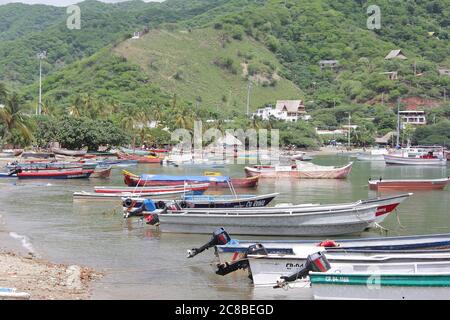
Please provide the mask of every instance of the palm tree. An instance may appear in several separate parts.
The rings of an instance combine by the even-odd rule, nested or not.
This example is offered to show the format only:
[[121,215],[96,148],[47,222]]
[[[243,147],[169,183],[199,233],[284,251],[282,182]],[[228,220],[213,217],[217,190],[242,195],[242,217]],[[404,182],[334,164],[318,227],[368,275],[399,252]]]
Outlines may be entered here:
[[5,129],[3,137],[3,141],[7,141],[12,138],[13,131],[19,132],[23,138],[27,141],[31,141],[33,137],[31,131],[28,127],[26,117],[23,111],[23,107],[21,99],[17,93],[13,93],[12,95],[7,97],[5,105],[3,108],[0,108],[0,120],[4,123]]
[[68,111],[69,115],[70,115],[77,118],[82,116],[83,112],[82,107],[82,101],[80,96],[78,94],[72,104],[68,109]]
[[42,102],[42,114],[49,116],[57,116],[59,112],[57,111],[59,111],[56,106],[55,102],[51,99],[50,100],[49,98]]

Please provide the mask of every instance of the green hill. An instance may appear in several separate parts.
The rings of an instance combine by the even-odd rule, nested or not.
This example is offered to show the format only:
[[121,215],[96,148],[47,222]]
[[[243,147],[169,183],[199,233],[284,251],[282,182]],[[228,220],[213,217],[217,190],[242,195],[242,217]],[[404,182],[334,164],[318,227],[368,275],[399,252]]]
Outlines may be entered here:
[[209,1],[205,0],[195,0],[186,5],[177,0],[171,0],[161,3],[156,2],[148,3],[138,0],[123,3],[109,4],[92,0],[88,0],[79,4],[81,11],[81,30],[71,30],[67,28],[66,23],[67,15],[65,9],[49,6],[16,4],[0,5],[0,51],[0,80],[5,82],[12,86],[18,87],[32,83],[37,80],[38,76],[37,70],[38,66],[36,55],[39,51],[46,50],[49,58],[43,62],[43,71],[44,75],[52,73],[78,60],[92,55],[106,46],[122,41],[130,36],[135,31],[158,26],[163,23],[174,23],[191,18],[223,3],[224,0]]
[[[52,91],[65,90],[65,84],[72,81],[66,78],[65,69],[73,72],[83,64],[76,63],[97,54],[106,47],[115,47],[114,53],[125,57],[130,65],[138,66],[154,87],[159,87],[169,95],[175,94],[191,102],[217,110],[223,108],[244,111],[247,95],[247,71],[259,84],[252,89],[251,98],[252,109],[280,98],[304,97],[309,109],[318,109],[351,104],[375,104],[381,101],[395,103],[400,97],[417,96],[443,101],[444,92],[450,92],[450,78],[438,75],[438,68],[450,68],[449,30],[450,26],[448,0],[419,1],[411,2],[379,0],[383,22],[380,30],[368,30],[366,25],[369,2],[362,0],[319,0],[315,1],[301,0],[170,0],[161,3],[127,2],[112,5],[90,0],[81,3],[83,15],[81,30],[68,30],[60,19],[60,11],[44,13],[41,6],[22,6],[26,12],[20,17],[13,5],[0,6],[0,17],[11,15],[9,26],[2,26],[7,40],[0,42],[0,79],[17,86],[35,83],[37,76],[36,52],[45,48],[50,54],[44,65],[44,74],[50,79]],[[29,15],[32,26],[41,18],[54,15],[56,21],[40,28],[25,27],[24,19]],[[401,49],[408,60],[384,60],[385,56],[393,49]],[[126,40],[134,30],[142,30],[146,25],[151,32],[138,41]],[[339,60],[339,67],[335,69],[320,69],[319,60]],[[108,68],[104,73],[115,73],[115,82],[127,81],[127,76]],[[93,83],[94,77],[84,81],[91,84],[88,89],[95,92],[104,83]],[[120,85],[114,92],[114,96],[126,101],[127,93],[126,86],[122,98]],[[389,80],[384,72],[398,71],[398,80]],[[72,93],[65,93],[66,97],[80,91],[81,87],[71,87]],[[29,100],[37,97],[28,87]],[[85,66],[78,74],[90,73]],[[28,31],[22,35],[17,31],[23,28]],[[66,79],[59,83],[54,79]]]
[[234,39],[217,30],[208,28],[202,29],[168,31],[164,30],[155,30],[138,40],[129,39],[116,47],[113,51],[124,57],[130,62],[137,64],[146,72],[151,82],[160,86],[162,90],[179,96],[184,99],[218,110],[234,109],[245,113],[249,79],[253,83],[250,96],[251,109],[268,104],[274,104],[277,99],[303,99],[303,94],[292,82],[283,78],[285,71],[277,60],[276,56],[260,43],[251,38],[245,37],[240,40]]

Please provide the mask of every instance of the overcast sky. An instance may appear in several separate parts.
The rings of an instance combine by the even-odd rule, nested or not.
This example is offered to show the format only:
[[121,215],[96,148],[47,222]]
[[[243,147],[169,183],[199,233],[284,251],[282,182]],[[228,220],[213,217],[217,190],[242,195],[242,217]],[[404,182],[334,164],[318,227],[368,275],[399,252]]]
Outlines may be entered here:
[[[29,4],[45,4],[57,6],[66,6],[80,2],[82,2],[82,0],[0,0],[0,5],[15,2],[19,2]],[[120,2],[125,1],[123,0],[100,0],[100,1],[109,3]],[[155,1],[160,2],[164,0],[143,0],[147,2]]]

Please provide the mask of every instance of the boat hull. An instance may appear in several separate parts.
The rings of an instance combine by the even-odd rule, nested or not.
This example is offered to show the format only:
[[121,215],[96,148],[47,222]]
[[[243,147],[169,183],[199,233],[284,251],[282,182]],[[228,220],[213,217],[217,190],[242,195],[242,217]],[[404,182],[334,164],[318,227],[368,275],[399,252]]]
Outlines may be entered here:
[[196,195],[201,195],[209,188],[209,184],[203,184],[181,185],[178,184],[173,186],[158,186],[150,187],[152,186],[140,187],[126,187],[122,188],[114,187],[95,187],[94,190],[97,193],[108,193],[112,194],[119,193],[137,193],[135,194],[144,193],[167,192],[179,191],[180,192],[192,192]]
[[375,180],[369,181],[369,188],[372,190],[443,190],[447,186],[450,181],[447,177],[446,179],[439,179],[417,180]]
[[18,173],[17,175],[19,179],[86,179],[90,177],[94,170],[82,170],[80,171],[63,171],[65,172],[57,171],[41,171],[35,172],[29,171]]
[[[406,250],[433,249],[437,249],[450,248],[450,234],[440,234],[436,235],[405,236],[395,237],[368,238],[352,239],[339,239],[335,241],[338,249],[347,250],[387,250],[391,251]],[[225,245],[220,245],[215,247],[215,252],[221,264],[244,258],[249,246],[258,243],[262,244],[269,254],[294,254],[298,247],[302,248],[307,247],[312,247],[320,251],[324,249],[320,245],[325,239],[317,239],[315,240],[293,240],[289,241],[281,240],[233,240],[229,243]]]
[[312,164],[297,166],[282,166],[278,167],[270,166],[265,167],[263,166],[259,166],[254,168],[246,167],[245,172],[248,177],[260,176],[263,178],[290,178],[313,179],[345,179],[350,174],[352,167],[352,163],[351,163],[343,167],[334,168],[317,166]]
[[[357,272],[377,271],[381,273],[391,272],[408,273],[414,272],[415,264],[419,264],[424,268],[438,262],[444,263],[450,268],[450,251],[446,250],[437,253],[424,251],[417,253],[396,251],[398,252],[363,251],[359,250],[354,251],[348,250],[328,251],[323,248],[311,248],[311,247],[295,255],[287,256],[278,254],[272,255],[251,255],[248,257],[251,275],[255,286],[275,285],[283,276],[288,276],[300,270],[303,266],[308,256],[318,251],[322,251],[333,268],[337,270]],[[436,265],[437,268],[428,267],[431,270],[438,271],[439,265]]]
[[[174,186],[179,185],[184,182],[194,183],[198,181],[194,180],[144,180],[137,176],[130,174],[124,173],[124,183],[130,187],[139,186]],[[255,177],[253,178],[231,178],[231,185],[236,188],[250,188],[258,186],[259,177]],[[221,182],[211,181],[208,182],[210,187],[221,188],[228,188],[231,186],[226,182]]]
[[124,198],[136,197],[140,198],[144,197],[144,198],[148,197],[157,200],[167,200],[165,201],[176,199],[180,199],[186,193],[181,191],[163,192],[141,193],[95,193],[87,192],[81,191],[83,192],[75,192],[73,195],[73,200],[107,200],[120,201]]
[[54,154],[67,156],[78,157],[82,157],[86,155],[87,154],[87,150],[72,150],[56,148],[52,148],[52,151]]
[[394,274],[388,275],[358,274],[328,274],[312,273],[310,276],[314,299],[345,299],[358,300],[362,299],[397,300],[421,300],[425,299],[430,300],[450,300],[450,274],[426,274],[422,275],[414,274]]
[[264,207],[268,205],[278,194],[270,194],[272,195],[257,196],[245,198],[229,200],[224,201],[219,199],[210,201],[206,200],[196,199],[194,196],[191,201],[191,199],[185,199],[189,208],[239,208],[260,207]]
[[389,165],[402,165],[425,166],[446,166],[447,164],[447,159],[445,158],[440,158],[442,159],[436,158],[431,159],[421,158],[412,158],[390,155],[384,155],[384,159],[386,164]]
[[101,169],[96,170],[91,176],[92,178],[96,178],[105,179],[110,177],[111,175],[112,169],[111,165],[109,168]]
[[273,214],[266,210],[266,214],[258,214],[258,209],[254,209],[255,214],[214,214],[214,211],[208,212],[203,210],[199,213],[192,213],[188,211],[178,211],[160,214],[158,215],[160,222],[159,228],[163,232],[208,234],[213,230],[223,227],[231,233],[239,235],[290,236],[326,236],[359,233],[369,227],[375,220],[376,207],[371,206],[363,208],[354,208],[346,210],[306,213],[294,213],[288,210],[283,213],[280,210]]

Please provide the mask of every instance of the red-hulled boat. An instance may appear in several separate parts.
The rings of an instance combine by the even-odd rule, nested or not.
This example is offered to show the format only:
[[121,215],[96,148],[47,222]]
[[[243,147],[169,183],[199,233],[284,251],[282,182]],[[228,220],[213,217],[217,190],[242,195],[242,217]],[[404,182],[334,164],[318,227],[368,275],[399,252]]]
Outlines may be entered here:
[[76,179],[89,178],[94,171],[95,170],[71,169],[61,170],[60,171],[54,170],[50,170],[28,171],[18,171],[17,175],[19,179]]
[[252,177],[246,178],[241,178],[220,179],[215,179],[211,176],[209,180],[207,176],[203,177],[205,179],[198,180],[197,177],[193,177],[190,181],[188,176],[183,180],[174,180],[170,179],[164,180],[159,179],[157,180],[148,179],[144,179],[140,176],[134,174],[124,170],[123,172],[125,184],[129,186],[169,186],[180,185],[180,183],[187,182],[195,183],[196,182],[208,182],[210,187],[225,188],[229,188],[231,184],[235,188],[249,188],[256,187],[258,183],[259,176]]
[[[234,188],[253,188],[257,187],[260,176],[253,176],[255,177],[239,178],[231,178],[231,184],[232,184]],[[229,188],[229,187],[228,183],[224,182],[211,182],[210,185],[211,187],[224,188]]]
[[95,193],[109,194],[126,193],[137,193],[135,194],[144,193],[155,193],[176,192],[180,191],[187,192],[202,193],[208,189],[210,183],[200,183],[196,184],[177,185],[171,186],[154,186],[132,187],[109,187],[105,186],[95,187],[94,188]]
[[448,184],[450,182],[450,178],[443,178],[441,179],[407,179],[389,180],[381,179],[373,180],[369,180],[369,188],[373,190],[441,190],[445,188]]

